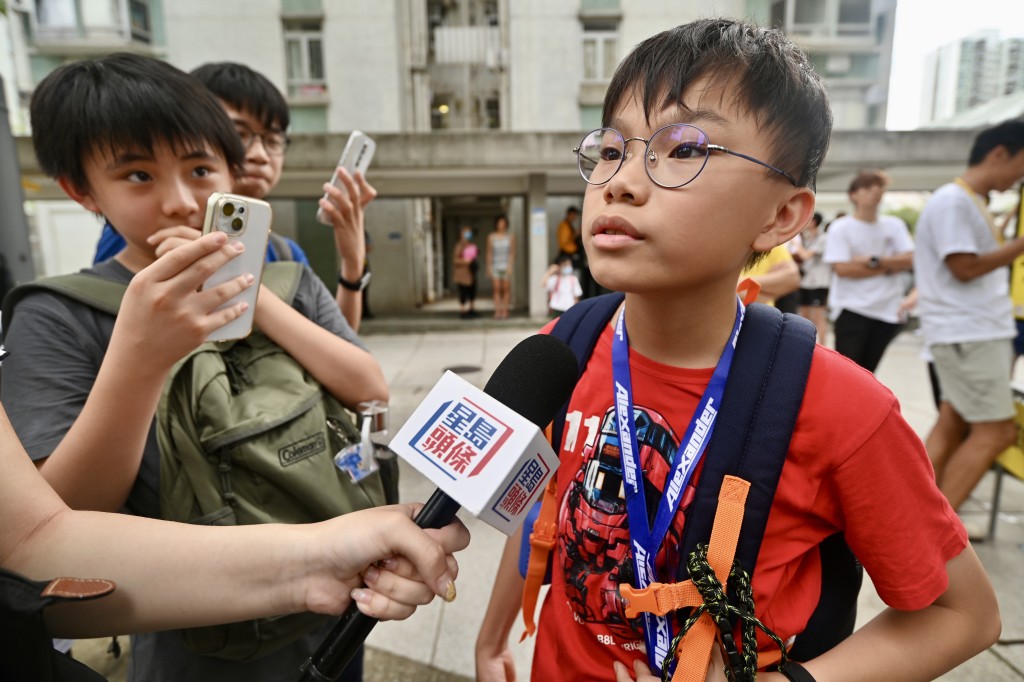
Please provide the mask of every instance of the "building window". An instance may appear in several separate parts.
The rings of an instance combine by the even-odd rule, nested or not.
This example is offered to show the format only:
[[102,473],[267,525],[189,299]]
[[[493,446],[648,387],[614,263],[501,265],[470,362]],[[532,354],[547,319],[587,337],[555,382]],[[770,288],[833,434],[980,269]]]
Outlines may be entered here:
[[149,42],[151,35],[150,12],[149,2],[141,0],[129,0],[129,25],[132,37],[145,42]]
[[583,82],[609,81],[618,63],[617,32],[605,30],[588,30],[584,28],[581,45],[583,70]]
[[287,67],[288,93],[290,97],[301,99],[321,99],[326,97],[327,89],[324,72],[322,22],[318,20],[286,20],[284,27],[284,33]]

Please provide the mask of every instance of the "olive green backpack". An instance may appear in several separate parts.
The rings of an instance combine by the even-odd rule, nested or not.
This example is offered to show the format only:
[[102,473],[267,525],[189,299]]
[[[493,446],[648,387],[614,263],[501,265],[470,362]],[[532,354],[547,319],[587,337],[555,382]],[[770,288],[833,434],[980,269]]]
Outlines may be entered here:
[[[359,433],[345,408],[279,346],[257,329],[245,339],[203,344],[174,366],[162,393],[156,417],[160,459],[160,515],[166,520],[211,525],[314,522],[386,503],[379,472],[356,484],[334,465],[333,457],[343,446],[359,440]],[[261,657],[325,624],[329,617],[305,613],[181,631],[188,647],[197,652],[235,661]],[[126,285],[86,274],[74,274],[40,280],[21,287],[5,303],[5,320],[17,301],[31,288],[46,288],[115,315]],[[266,264],[262,283],[288,303],[292,302],[304,267],[292,261]]]

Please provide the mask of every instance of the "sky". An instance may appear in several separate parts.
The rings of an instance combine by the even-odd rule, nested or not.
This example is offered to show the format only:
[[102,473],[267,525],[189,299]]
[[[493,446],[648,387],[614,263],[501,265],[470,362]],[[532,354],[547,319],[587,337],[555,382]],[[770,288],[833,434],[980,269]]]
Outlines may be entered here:
[[991,28],[998,29],[1002,38],[1024,36],[1024,0],[897,0],[897,6],[887,124],[888,129],[910,129],[919,125],[919,114],[924,56],[939,47],[982,29]]

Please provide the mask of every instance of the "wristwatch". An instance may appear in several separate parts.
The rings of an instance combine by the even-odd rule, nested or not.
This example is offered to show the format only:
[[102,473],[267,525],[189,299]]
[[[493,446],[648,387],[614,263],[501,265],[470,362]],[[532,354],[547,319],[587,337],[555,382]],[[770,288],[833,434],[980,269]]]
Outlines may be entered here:
[[339,272],[338,283],[344,288],[351,291],[362,292],[368,285],[371,278],[371,271],[364,269],[362,276],[354,282],[344,279]]
[[879,256],[871,256],[867,264],[870,269],[879,269],[881,260]]
[[794,661],[787,661],[786,665],[778,669],[786,678],[792,682],[816,682],[814,677],[800,664]]

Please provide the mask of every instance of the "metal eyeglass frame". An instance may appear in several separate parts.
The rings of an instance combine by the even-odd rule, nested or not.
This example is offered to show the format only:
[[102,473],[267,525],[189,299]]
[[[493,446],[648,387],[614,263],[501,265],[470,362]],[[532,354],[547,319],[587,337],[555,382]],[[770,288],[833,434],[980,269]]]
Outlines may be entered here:
[[[262,133],[257,133],[251,130],[246,126],[241,126],[245,128],[245,132],[239,131],[239,136],[242,140],[243,148],[247,151],[252,147],[258,137],[266,153],[273,155],[283,155],[287,150],[291,142],[290,138],[286,134],[276,131],[269,131]],[[281,147],[279,151],[272,151],[267,144],[267,136],[279,136],[281,140]],[[249,138],[247,143],[244,140],[245,136]]]
[[[691,124],[677,123],[664,126],[654,132],[650,138],[635,137],[627,138],[619,131],[611,127],[598,128],[587,133],[573,152],[577,157],[577,163],[578,169],[585,182],[592,185],[602,185],[607,183],[618,173],[627,157],[626,150],[630,141],[640,141],[645,143],[644,159],[650,154],[650,141],[663,131],[669,128],[680,127],[692,128],[699,132],[708,142],[702,164],[693,177],[686,181],[677,185],[667,185],[660,182],[651,175],[650,165],[644,163],[645,170],[650,180],[660,187],[671,189],[682,187],[694,181],[705,168],[711,151],[716,151],[739,157],[757,164],[770,170],[786,178],[795,186],[799,187],[798,181],[789,173],[748,155],[734,151],[719,145],[713,145],[705,131],[698,127]],[[607,179],[600,182],[593,182],[585,175],[580,162],[580,154],[582,143],[594,133],[603,130],[610,130],[619,136],[623,141],[623,151],[617,168],[611,173]]]

